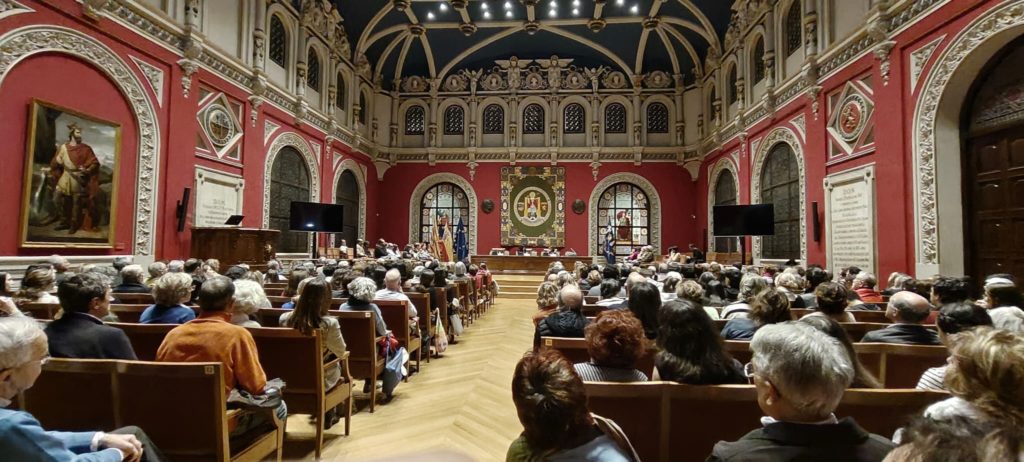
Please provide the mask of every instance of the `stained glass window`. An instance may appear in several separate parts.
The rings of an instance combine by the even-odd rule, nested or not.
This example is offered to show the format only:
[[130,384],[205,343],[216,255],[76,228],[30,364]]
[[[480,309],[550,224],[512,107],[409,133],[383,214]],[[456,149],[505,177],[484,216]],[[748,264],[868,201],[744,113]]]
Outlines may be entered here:
[[444,114],[444,135],[462,135],[464,132],[464,110],[461,106],[455,105],[451,105],[446,108]]
[[801,0],[794,0],[790,6],[785,21],[786,46],[785,53],[787,57],[792,55],[800,49],[802,44],[802,9]]
[[598,201],[598,219],[596,225],[595,236],[599,236],[598,243],[598,248],[593,250],[599,254],[603,254],[605,243],[609,236],[609,228],[613,242],[613,252],[617,259],[629,256],[635,247],[651,244],[649,223],[650,219],[650,204],[646,193],[639,187],[631,183],[622,182],[612,185],[603,191]]
[[605,107],[605,133],[612,133],[617,134],[622,133],[626,133],[626,108],[620,103],[612,103]]
[[452,183],[440,183],[427,190],[421,198],[420,229],[420,241],[430,243],[433,227],[440,216],[444,215],[448,217],[452,232],[456,231],[460,218],[466,228],[467,237],[469,233],[469,201],[464,189]]
[[317,91],[320,91],[320,61],[316,52],[311,47],[307,53],[307,73],[306,80],[307,86]]
[[422,106],[415,105],[410,107],[406,110],[405,119],[405,135],[424,135],[424,124],[425,112]]
[[543,107],[538,104],[530,104],[525,107],[523,111],[523,134],[543,134],[545,119]]
[[271,169],[269,223],[271,229],[276,229],[280,231],[277,252],[282,253],[304,253],[309,251],[308,242],[309,234],[304,232],[294,232],[289,230],[290,208],[292,201],[310,201],[310,175],[301,154],[293,147],[284,147],[277,155]]
[[[737,195],[735,177],[731,171],[726,170],[721,173],[716,182],[714,193],[714,205],[737,205]],[[737,239],[733,237],[715,237],[715,252],[739,252]]]
[[647,106],[647,133],[669,133],[669,116],[667,107],[663,103],[655,102]]
[[580,134],[585,133],[585,109],[581,104],[575,103],[565,106],[563,113],[563,130],[565,134]]
[[752,59],[753,81],[755,84],[763,80],[766,75],[766,69],[764,59],[765,50],[763,37],[757,39],[757,41],[754,46]]
[[504,110],[499,104],[492,104],[484,108],[483,117],[483,134],[504,134]]
[[761,203],[774,205],[775,236],[764,236],[762,242],[762,257],[770,259],[800,259],[800,204],[799,175],[796,157],[788,144],[780,143],[771,149],[765,161],[761,176]]
[[269,40],[268,53],[270,60],[282,68],[286,67],[287,59],[288,36],[285,27],[280,19],[277,15],[273,15],[270,20],[269,31]]

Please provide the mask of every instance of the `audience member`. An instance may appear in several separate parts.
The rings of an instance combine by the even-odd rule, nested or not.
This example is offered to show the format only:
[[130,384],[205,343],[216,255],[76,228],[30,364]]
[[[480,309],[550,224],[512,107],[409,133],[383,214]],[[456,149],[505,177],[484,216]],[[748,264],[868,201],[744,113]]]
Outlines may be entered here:
[[[770,289],[760,293],[750,301],[750,311],[747,318],[734,318],[727,321],[721,332],[722,337],[726,340],[751,340],[755,332],[764,325],[780,323],[792,320],[792,315],[790,309],[790,301],[787,293],[780,289],[774,290]],[[777,279],[783,279],[788,273],[784,273]]]
[[0,453],[5,461],[84,461],[107,462],[136,461],[161,461],[166,459],[138,427],[127,427],[109,432],[74,432],[46,431],[32,415],[26,412],[7,409],[19,395],[33,386],[49,358],[47,337],[35,321],[25,318],[1,318],[0,323]]
[[947,277],[938,277],[932,284],[930,290],[930,301],[936,307],[940,307],[947,304],[960,303],[968,300],[970,288],[967,280],[963,278]]
[[257,328],[262,326],[252,317],[262,308],[271,308],[271,303],[265,294],[264,290],[261,285],[254,281],[243,279],[232,281],[235,288],[233,297],[234,303],[229,322],[235,325],[248,328]]
[[66,358],[111,359],[135,360],[136,356],[127,335],[120,329],[103,324],[101,319],[109,314],[109,306],[112,299],[109,285],[103,276],[92,273],[83,273],[68,278],[59,286],[58,293],[63,314],[46,327],[50,354],[55,357]]
[[600,285],[600,300],[595,304],[609,308],[614,308],[623,305],[626,301],[622,294],[618,280],[608,279],[604,279]]
[[801,296],[803,293],[805,283],[798,273],[786,270],[775,278],[775,284],[777,289],[788,299],[790,308],[805,308],[804,300]]
[[747,317],[750,310],[750,306],[748,301],[761,292],[767,289],[768,285],[766,281],[762,276],[752,273],[747,273],[742,276],[739,285],[739,291],[736,302],[730,304],[724,307],[721,313],[721,319],[731,319],[735,317]]
[[735,442],[718,442],[708,461],[771,460],[810,460],[881,461],[894,445],[884,437],[868,433],[851,418],[838,419],[834,413],[846,389],[854,380],[854,369],[839,342],[805,324],[789,322],[762,327],[751,341],[752,361],[745,369],[757,389],[758,404],[766,416],[761,419],[762,427],[752,431]]
[[348,286],[349,298],[339,309],[342,311],[372,311],[375,316],[375,335],[379,337],[387,335],[388,330],[378,306],[372,302],[376,291],[376,285],[373,280],[365,277],[357,277]]
[[[944,305],[939,310],[936,322],[939,338],[942,343],[951,348],[955,335],[980,326],[993,326],[992,320],[987,311],[978,305],[963,302]],[[931,367],[923,373],[916,387],[918,389],[945,390],[944,382],[948,366]]]
[[588,353],[591,358],[589,362],[574,364],[575,371],[584,381],[627,382],[648,381],[648,375],[636,369],[637,362],[646,352],[648,343],[644,340],[644,332],[640,321],[628,311],[620,310],[601,311],[592,323],[585,328],[585,335]]
[[54,254],[49,257],[47,261],[48,263],[54,271],[55,283],[58,285],[73,274],[70,270],[70,264],[67,258],[60,255]]
[[544,281],[538,288],[536,303],[538,311],[532,315],[532,319],[535,326],[543,319],[558,309],[558,288],[556,284]]
[[146,286],[152,287],[159,278],[168,272],[168,267],[164,262],[156,261],[148,265],[147,269],[149,277],[145,282]]
[[200,288],[206,279],[202,260],[191,258],[184,262],[183,268],[183,272],[190,275],[192,279],[192,283],[193,287],[192,296],[190,303],[195,305]]
[[[294,295],[290,297],[290,299],[282,304],[281,309],[293,309],[297,303],[303,291],[306,284],[315,278],[314,276],[310,276],[305,278],[298,282]],[[310,273],[304,272],[302,274],[308,274]]]
[[587,321],[586,317],[582,314],[583,296],[578,287],[571,285],[562,289],[559,293],[560,308],[539,322],[535,330],[534,343],[534,349],[539,347],[541,337],[564,337],[583,338]]
[[145,277],[144,271],[140,265],[131,264],[126,266],[120,271],[121,283],[112,289],[114,293],[150,293],[151,288],[143,282]]
[[[933,285],[931,281],[918,279],[910,279],[904,284],[905,290],[915,293],[929,299],[932,297],[932,289]],[[944,303],[936,303],[933,299],[932,302],[933,306],[940,306]]]
[[638,460],[627,439],[619,432],[611,431],[610,427],[617,429],[614,423],[589,413],[583,383],[570,363],[556,351],[543,350],[528,353],[516,364],[512,384],[512,393],[518,416],[524,428],[523,434],[510,445],[505,458],[506,462],[525,462],[534,460],[625,462]]
[[679,284],[683,279],[679,272],[671,271],[665,274],[660,293],[661,301],[668,301],[677,297],[676,291]]
[[876,291],[877,281],[874,275],[862,270],[854,279],[851,284],[851,288],[857,295],[860,300],[866,304],[875,304],[884,302],[882,295]]
[[838,322],[857,322],[852,314],[846,311],[850,291],[843,284],[832,282],[819,284],[815,290],[816,304],[816,311],[806,316],[826,316]]
[[386,271],[384,281],[384,287],[375,293],[374,300],[390,300],[405,301],[408,312],[408,317],[412,319],[417,317],[417,311],[414,305],[408,297],[402,291],[401,273],[398,269],[394,268]]
[[[601,270],[601,281],[612,280],[616,281],[618,284],[620,275],[618,268],[614,265],[605,265]],[[591,296],[601,296],[602,294],[601,283],[593,284],[586,295]],[[624,291],[618,295],[624,297],[625,295]],[[619,287],[621,290],[621,285]]]
[[883,388],[882,384],[866,368],[860,361],[857,355],[852,342],[846,332],[839,323],[829,317],[821,316],[805,316],[799,321],[811,326],[837,340],[843,347],[851,364],[854,369],[854,376],[851,387],[856,388]]
[[905,283],[912,278],[907,274],[899,272],[891,272],[888,278],[886,288],[881,293],[885,296],[891,296],[900,291],[903,291]]
[[[313,331],[319,331],[323,340],[325,363],[344,356],[346,349],[346,345],[341,333],[339,321],[328,314],[331,302],[330,290],[327,282],[321,278],[317,278],[307,284],[298,304],[295,309],[282,314],[279,320],[281,327],[291,327],[306,335],[312,335]],[[325,383],[328,390],[334,387],[340,379],[340,366],[336,362],[333,367],[325,370]],[[327,422],[333,425],[330,418]]]
[[804,307],[811,309],[817,308],[816,288],[820,285],[830,281],[831,275],[824,269],[816,265],[812,265],[806,270],[807,288],[800,296],[803,301]]
[[711,384],[736,384],[747,383],[742,371],[742,366],[725,351],[722,340],[717,329],[708,315],[700,306],[688,300],[680,298],[665,303],[659,312],[658,318],[659,328],[657,343],[660,350],[656,358],[657,373],[660,379],[696,385]]
[[996,454],[1000,450],[989,436],[998,430],[998,424],[987,420],[982,421],[955,415],[939,420],[923,417],[914,418],[908,426],[902,429],[900,446],[892,450],[885,459],[886,462],[919,462],[942,461],[971,462],[1018,462],[1017,457],[1009,457],[1005,454]]
[[167,265],[167,271],[171,273],[184,272],[184,261],[180,260],[171,260]]
[[53,270],[48,267],[37,267],[27,271],[21,282],[21,286],[12,299],[15,304],[19,307],[29,303],[38,303],[55,304],[60,302],[59,298],[52,294],[54,287],[55,280]]
[[140,323],[147,324],[182,324],[196,318],[195,310],[185,305],[192,297],[192,278],[184,273],[168,273],[156,280],[152,288],[152,293],[155,303],[144,310],[140,317]]
[[868,343],[888,343],[918,345],[940,345],[941,343],[936,332],[921,325],[931,312],[932,307],[925,298],[911,292],[901,291],[891,296],[886,309],[886,316],[892,323],[884,328],[869,332],[862,338],[861,342]]
[[990,309],[988,312],[995,328],[1001,329],[1020,334],[1024,334],[1024,311],[1016,307],[999,307],[1001,308]]
[[[720,319],[719,312],[714,306],[708,304],[709,298],[706,296],[702,285],[692,280],[683,280],[677,287],[677,295],[676,299],[682,299],[687,300],[698,306],[702,306],[704,310],[712,320]],[[712,281],[709,285],[720,288],[723,286],[716,281]],[[709,275],[712,273],[704,273]]]
[[655,285],[646,281],[635,282],[628,291],[628,296],[627,307],[641,323],[643,327],[644,334],[647,339],[653,339],[657,337],[658,329],[658,323],[657,318],[662,302],[659,291]]
[[1020,290],[1015,284],[999,283],[989,283],[984,286],[985,293],[984,298],[985,305],[989,310],[1004,307],[1024,308],[1024,301]]
[[122,283],[121,272],[124,268],[132,263],[132,258],[127,256],[118,256],[113,259],[111,267],[112,269],[112,281],[108,281],[112,287],[116,287]]

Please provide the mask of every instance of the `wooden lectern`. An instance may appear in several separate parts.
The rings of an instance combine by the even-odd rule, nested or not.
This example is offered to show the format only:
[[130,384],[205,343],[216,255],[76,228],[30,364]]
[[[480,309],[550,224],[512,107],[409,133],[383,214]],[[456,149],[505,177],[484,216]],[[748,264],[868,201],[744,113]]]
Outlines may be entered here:
[[215,227],[192,227],[190,257],[205,259],[214,258],[220,261],[222,270],[241,263],[246,263],[253,267],[263,267],[269,259],[274,258],[280,231],[276,230],[241,228]]

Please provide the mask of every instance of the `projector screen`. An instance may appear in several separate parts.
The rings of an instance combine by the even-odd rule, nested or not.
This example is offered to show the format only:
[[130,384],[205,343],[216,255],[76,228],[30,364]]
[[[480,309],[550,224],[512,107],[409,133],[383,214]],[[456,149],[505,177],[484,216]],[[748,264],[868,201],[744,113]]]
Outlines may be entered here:
[[714,206],[713,211],[714,226],[713,233],[716,237],[737,236],[761,236],[774,234],[774,204],[757,204],[755,205],[740,205]]
[[343,232],[343,206],[338,204],[328,204],[292,201],[290,209],[289,229],[293,231],[322,232]]

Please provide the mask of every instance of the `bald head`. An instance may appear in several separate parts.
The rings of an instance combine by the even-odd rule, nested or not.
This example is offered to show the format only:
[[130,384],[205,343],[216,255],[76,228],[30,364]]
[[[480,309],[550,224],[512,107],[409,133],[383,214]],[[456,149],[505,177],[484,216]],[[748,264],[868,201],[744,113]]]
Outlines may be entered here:
[[643,275],[636,271],[631,273],[630,273],[626,280],[625,289],[628,295],[631,288],[642,282],[646,282],[646,279]]
[[565,308],[568,309],[578,310],[582,308],[583,300],[583,295],[577,285],[569,284],[560,289],[559,296],[560,305]]
[[912,323],[920,323],[926,319],[930,313],[932,306],[924,297],[915,293],[907,291],[899,291],[890,298],[887,309],[887,316],[895,322]]
[[392,268],[386,272],[385,277],[385,284],[388,289],[395,291],[399,291],[401,286],[401,274],[398,269]]

